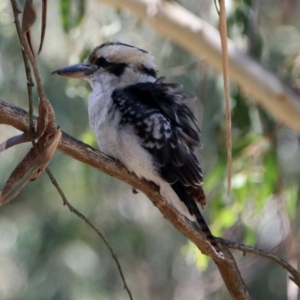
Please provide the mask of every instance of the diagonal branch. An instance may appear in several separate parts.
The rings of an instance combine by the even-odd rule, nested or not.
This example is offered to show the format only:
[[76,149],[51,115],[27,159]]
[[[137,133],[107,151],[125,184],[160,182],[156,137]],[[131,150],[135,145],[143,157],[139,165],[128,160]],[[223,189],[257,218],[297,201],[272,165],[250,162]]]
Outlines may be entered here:
[[[161,196],[158,188],[153,184],[144,180],[139,180],[136,176],[131,173],[122,165],[116,161],[106,156],[99,151],[83,143],[64,133],[63,134],[57,149],[67,155],[96,169],[121,180],[126,183],[143,192],[171,223],[178,230],[196,245],[202,253],[209,256],[214,260],[233,299],[246,300],[252,299],[242,279],[234,259],[226,247],[222,247],[222,251],[226,259],[222,259],[217,256],[208,243],[204,235],[196,229],[193,226],[187,219],[178,213],[176,209]],[[8,124],[22,131],[26,131],[28,124],[28,116],[27,112],[13,105],[4,102],[0,100],[0,124]]]
[[[157,10],[155,15],[148,14],[147,9],[149,4],[149,0],[98,0],[99,3],[104,3],[119,8],[128,10],[133,14],[147,22],[159,33],[166,36],[193,54],[200,59],[205,59],[212,66],[218,70],[222,69],[222,54],[220,41],[218,31],[213,27],[190,12],[175,2],[169,1],[161,1],[161,5],[157,6]],[[229,74],[243,89],[248,95],[252,97],[279,121],[295,130],[300,136],[300,99],[299,94],[292,88],[275,75],[269,71],[248,55],[237,48],[232,41],[228,39],[228,54]]]

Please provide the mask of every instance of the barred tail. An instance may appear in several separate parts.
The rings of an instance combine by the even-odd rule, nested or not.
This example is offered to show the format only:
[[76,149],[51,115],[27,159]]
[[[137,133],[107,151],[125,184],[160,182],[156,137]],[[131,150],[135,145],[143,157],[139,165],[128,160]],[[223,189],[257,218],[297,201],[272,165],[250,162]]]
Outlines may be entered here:
[[[216,240],[215,239],[211,232],[202,215],[200,211],[195,202],[194,202],[190,200],[190,202],[188,208],[191,214],[194,215],[201,229],[217,256],[223,259],[225,258],[223,253],[219,247]],[[191,207],[191,211],[190,209]]]
[[213,236],[200,211],[195,201],[199,202],[201,205],[206,203],[204,193],[201,187],[202,194],[200,195],[202,200],[195,199],[195,194],[191,193],[187,193],[186,188],[179,183],[177,181],[176,183],[172,185],[172,187],[182,202],[184,203],[188,210],[191,215],[195,217],[200,228],[204,234],[207,240],[218,257],[219,257],[223,259],[225,258],[223,253],[219,247],[217,242]]

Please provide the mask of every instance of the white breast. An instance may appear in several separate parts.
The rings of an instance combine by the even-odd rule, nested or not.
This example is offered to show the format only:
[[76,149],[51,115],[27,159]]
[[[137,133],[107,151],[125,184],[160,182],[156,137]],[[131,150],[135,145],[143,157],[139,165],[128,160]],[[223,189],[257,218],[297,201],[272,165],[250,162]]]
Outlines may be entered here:
[[96,136],[100,150],[107,155],[117,159],[126,166],[128,170],[135,173],[139,178],[144,177],[150,180],[149,177],[158,176],[156,171],[153,166],[152,156],[145,149],[141,147],[141,141],[137,135],[135,134],[131,125],[119,127],[120,123],[121,115],[119,111],[114,110],[113,115],[110,110],[113,104],[111,97],[112,91],[108,89],[108,85],[105,85],[102,80],[102,84],[93,85],[93,91],[90,97],[88,104],[89,118],[90,126]]

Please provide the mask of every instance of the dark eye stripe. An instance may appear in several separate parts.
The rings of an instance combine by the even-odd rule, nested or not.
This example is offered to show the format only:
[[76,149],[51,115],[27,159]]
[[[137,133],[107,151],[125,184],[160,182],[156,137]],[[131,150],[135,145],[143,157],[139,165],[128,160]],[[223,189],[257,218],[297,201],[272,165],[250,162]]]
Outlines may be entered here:
[[[99,57],[95,62],[95,63],[99,68],[103,68],[104,69],[108,72],[117,76],[121,76],[124,72],[127,65],[126,63],[115,63],[107,61],[104,57]],[[155,69],[147,67],[145,65],[141,65],[137,68],[140,72],[153,77],[156,78],[157,73]]]
[[111,63],[107,61],[104,57],[102,57],[98,58],[95,62],[95,63],[98,67],[102,67],[105,68],[111,65]]
[[124,72],[127,65],[128,64],[122,63],[112,63],[107,69],[107,71],[117,76],[121,76]]
[[151,76],[155,78],[157,77],[157,71],[155,69],[147,67],[143,65],[139,67],[140,72],[141,72],[147,75]]
[[127,65],[128,64],[122,63],[113,63],[108,61],[103,57],[99,57],[95,62],[95,63],[99,68],[103,68],[104,69],[108,72],[117,76],[121,76],[124,72]]

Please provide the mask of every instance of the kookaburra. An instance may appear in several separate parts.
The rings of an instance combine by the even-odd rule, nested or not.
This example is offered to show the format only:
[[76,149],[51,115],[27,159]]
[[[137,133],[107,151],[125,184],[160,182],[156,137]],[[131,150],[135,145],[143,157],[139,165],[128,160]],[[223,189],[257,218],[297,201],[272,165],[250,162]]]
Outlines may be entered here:
[[198,224],[206,236],[213,249],[219,257],[224,257],[202,216],[197,204],[205,205],[205,198],[202,186],[203,177],[201,168],[195,154],[195,148],[200,146],[200,132],[196,124],[195,116],[186,104],[186,100],[195,96],[186,92],[178,91],[180,85],[171,83],[164,83],[165,77],[158,78],[153,56],[148,52],[136,47],[118,42],[107,42],[95,48],[84,62],[60,69],[54,72],[62,76],[86,79],[90,84],[93,90],[88,101],[89,123],[91,128],[95,134],[101,151],[111,157],[118,160],[130,171],[136,174],[138,178],[143,178],[154,183],[159,186],[161,195],[176,207],[179,212]]

